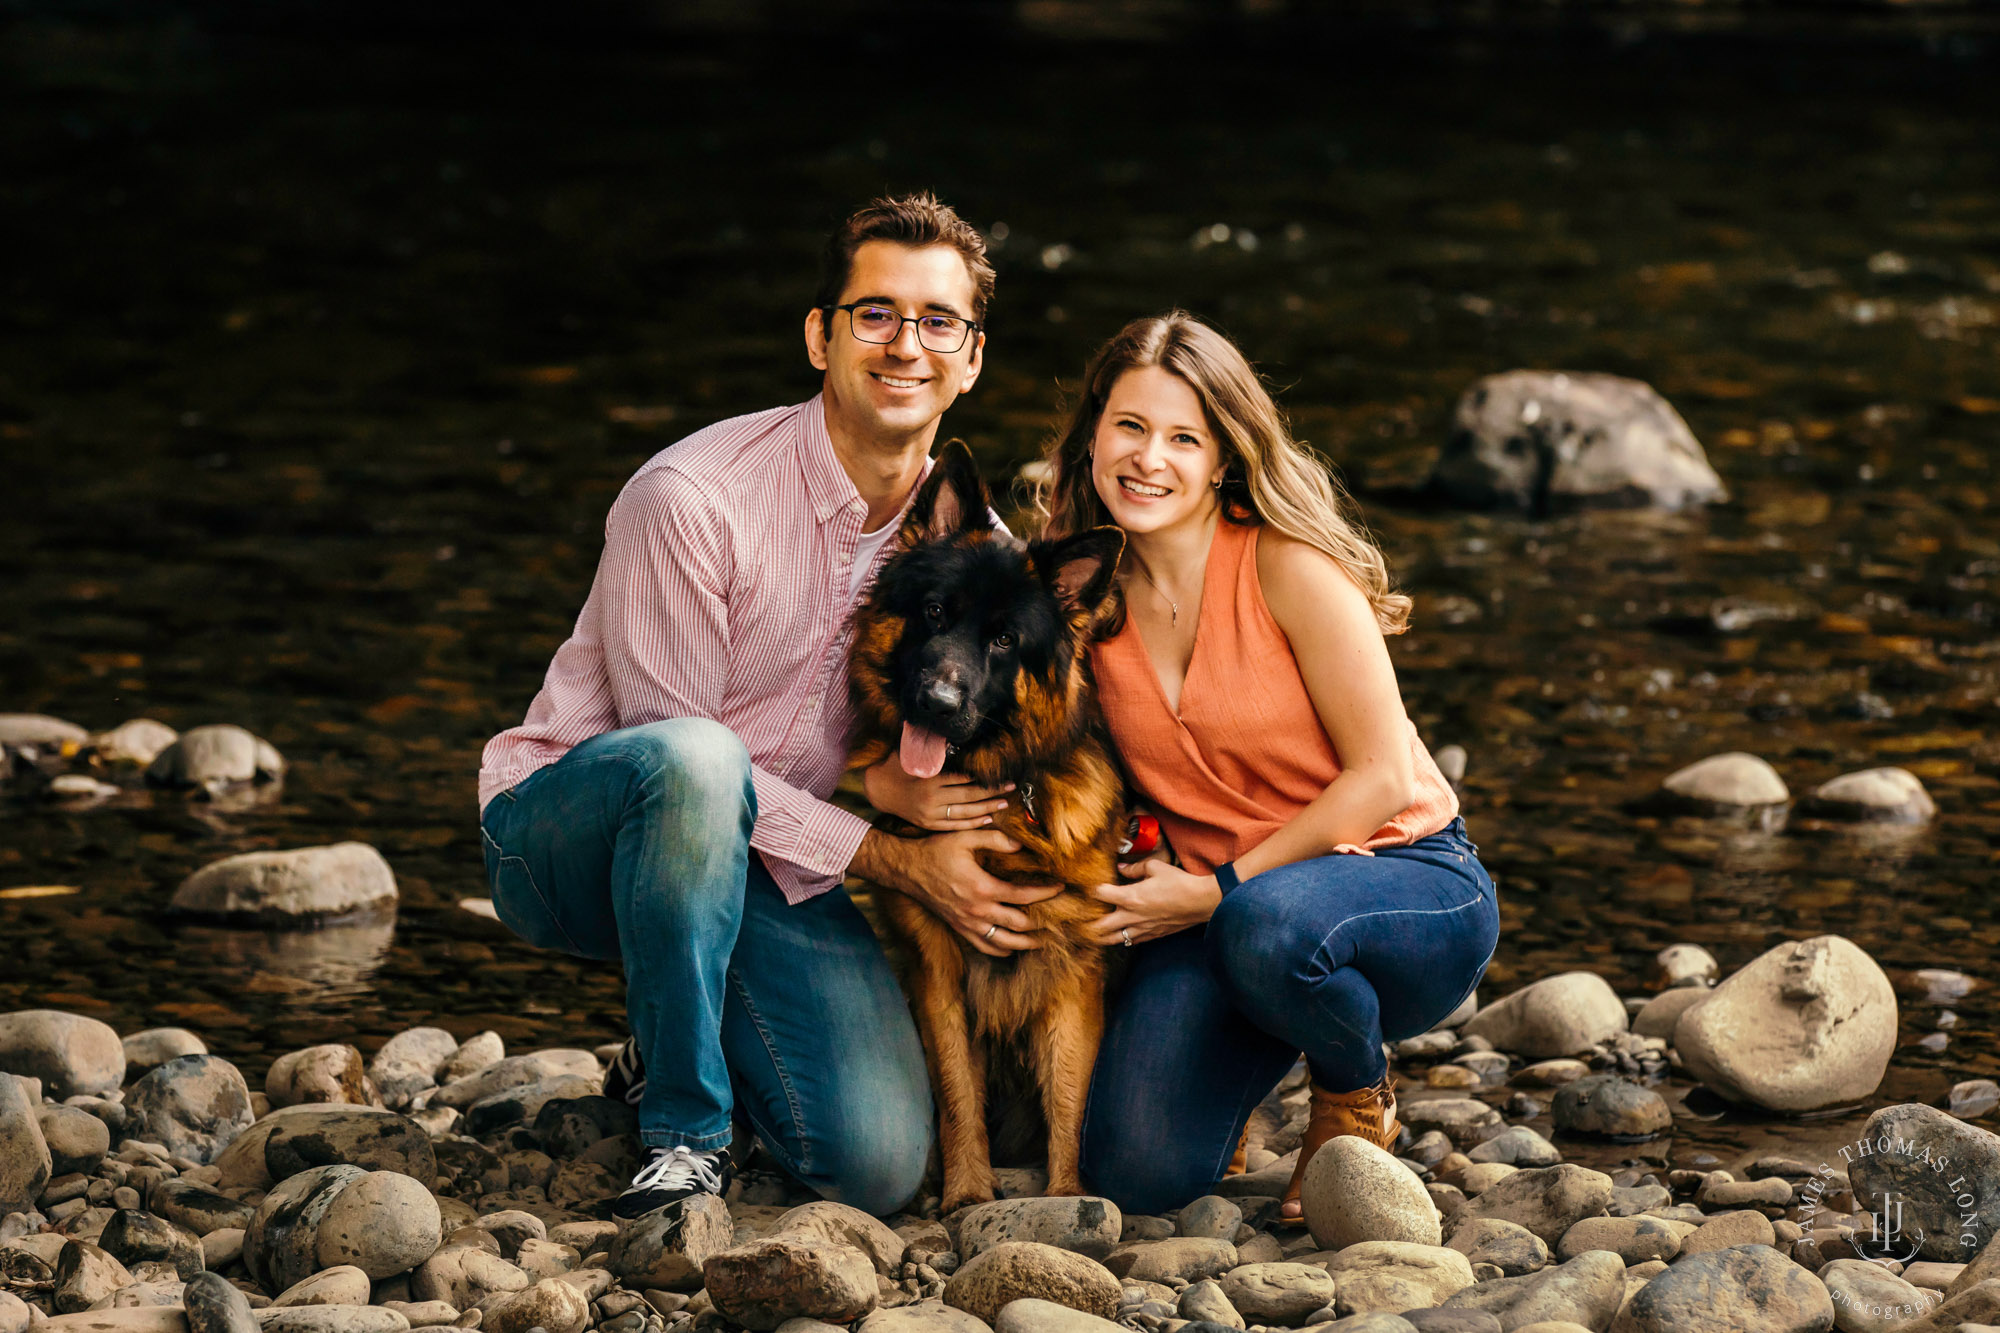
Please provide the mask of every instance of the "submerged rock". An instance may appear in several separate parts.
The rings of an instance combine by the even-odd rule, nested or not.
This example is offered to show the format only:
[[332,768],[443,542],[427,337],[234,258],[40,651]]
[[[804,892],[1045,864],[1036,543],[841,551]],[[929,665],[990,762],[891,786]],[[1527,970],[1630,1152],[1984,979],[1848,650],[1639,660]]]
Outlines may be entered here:
[[1643,382],[1603,373],[1516,370],[1485,377],[1466,389],[1455,408],[1452,434],[1435,462],[1429,487],[1452,502],[1481,507],[1508,507],[1537,511],[1587,506],[1678,508],[1727,499],[1726,489],[1683,419],[1657,392]]
[[161,750],[146,769],[146,781],[168,787],[196,787],[279,780],[287,767],[280,753],[269,743],[236,726],[224,724],[195,727]]
[[1861,1101],[1878,1088],[1896,1043],[1898,1012],[1894,990],[1879,966],[1863,951],[1843,937],[1829,935],[1779,945],[1745,966],[1684,1012],[1674,1026],[1673,1044],[1690,1073],[1728,1100],[1793,1114]]
[[175,729],[149,718],[130,719],[112,730],[91,736],[90,743],[98,758],[107,762],[148,765],[165,749],[180,737]]
[[0,713],[0,747],[20,747],[27,746],[55,750],[69,744],[79,745],[88,740],[89,734],[85,728],[62,719],[42,714]]
[[235,924],[302,928],[393,911],[398,895],[393,872],[377,850],[361,842],[344,843],[282,851],[244,853],[215,862],[188,876],[175,893],[169,906],[176,912]]
[[1760,757],[1744,752],[1730,752],[1714,755],[1679,770],[1664,779],[1661,786],[1668,794],[1703,811],[1720,811],[1782,804],[1790,800],[1789,790],[1774,768]]
[[1908,771],[1898,767],[1883,767],[1841,775],[1816,788],[1801,806],[1801,812],[1818,818],[1863,822],[1922,824],[1934,817],[1937,809],[1919,779]]

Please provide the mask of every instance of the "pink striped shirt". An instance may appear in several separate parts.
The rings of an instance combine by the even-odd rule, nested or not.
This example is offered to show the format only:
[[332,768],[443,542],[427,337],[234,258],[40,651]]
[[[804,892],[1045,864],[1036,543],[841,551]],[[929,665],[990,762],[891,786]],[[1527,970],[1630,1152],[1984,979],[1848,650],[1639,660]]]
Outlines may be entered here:
[[868,509],[833,452],[819,396],[809,402],[719,422],[655,455],[628,482],[608,512],[605,549],[574,632],[556,654],[522,725],[495,736],[484,749],[479,788],[480,806],[592,736],[653,721],[684,717],[710,718],[734,730],[750,752],[758,810],[751,841],[789,902],[797,903],[837,885],[870,825],[827,801],[844,772],[852,720],[845,675],[854,603],[848,593],[851,568]]

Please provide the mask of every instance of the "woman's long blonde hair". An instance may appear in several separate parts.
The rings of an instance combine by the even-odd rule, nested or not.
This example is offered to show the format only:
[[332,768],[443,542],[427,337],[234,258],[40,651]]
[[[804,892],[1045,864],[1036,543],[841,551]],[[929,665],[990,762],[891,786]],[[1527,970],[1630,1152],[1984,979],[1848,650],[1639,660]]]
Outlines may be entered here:
[[1219,495],[1226,518],[1260,523],[1325,553],[1347,572],[1368,598],[1383,634],[1401,633],[1408,625],[1412,599],[1394,590],[1384,558],[1321,457],[1292,438],[1282,413],[1248,361],[1228,338],[1181,310],[1130,322],[1095,354],[1064,426],[1047,449],[1047,479],[1037,488],[1036,505],[1045,518],[1044,537],[1059,539],[1112,521],[1093,483],[1091,455],[1095,432],[1115,381],[1128,370],[1159,366],[1192,387],[1220,444],[1225,472]]

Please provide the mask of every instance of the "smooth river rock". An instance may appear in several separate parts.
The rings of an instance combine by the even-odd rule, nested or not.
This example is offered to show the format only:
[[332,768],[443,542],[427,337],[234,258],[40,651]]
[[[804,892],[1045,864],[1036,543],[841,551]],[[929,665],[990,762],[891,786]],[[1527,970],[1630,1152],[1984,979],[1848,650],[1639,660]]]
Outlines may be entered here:
[[1458,1228],[1481,1218],[1496,1218],[1520,1224],[1550,1246],[1556,1245],[1565,1231],[1583,1218],[1604,1215],[1612,1199],[1613,1182],[1610,1176],[1568,1162],[1550,1167],[1519,1171],[1496,1183],[1468,1202],[1454,1218],[1454,1235]]
[[399,1172],[431,1186],[439,1175],[436,1151],[432,1137],[410,1118],[388,1110],[356,1106],[344,1106],[329,1114],[289,1119],[277,1127],[265,1141],[265,1162],[273,1179],[283,1179],[309,1168],[342,1162],[371,1171]]
[[947,1281],[943,1301],[991,1323],[1006,1304],[1021,1298],[1039,1299],[1109,1319],[1115,1317],[1122,1298],[1122,1283],[1102,1266],[1082,1256],[1052,1246],[1030,1242],[1001,1242],[961,1266]]
[[1316,1244],[1323,1249],[1338,1249],[1356,1242],[1382,1240],[1437,1246],[1441,1241],[1441,1221],[1422,1181],[1390,1153],[1355,1135],[1341,1135],[1329,1140],[1310,1160],[1302,1187],[1303,1214]]
[[1791,797],[1788,788],[1774,768],[1759,756],[1743,752],[1729,752],[1711,756],[1679,770],[1663,780],[1662,787],[1668,793],[1694,806],[1711,810],[1750,808],[1786,803]]
[[136,1118],[140,1136],[163,1145],[169,1152],[205,1164],[211,1162],[254,1121],[249,1089],[241,1072],[231,1062],[209,1054],[190,1054],[168,1059],[144,1075],[128,1092],[125,1103],[128,1113]]
[[1479,1036],[1490,1042],[1494,1049],[1536,1060],[1574,1055],[1626,1030],[1628,1018],[1625,1006],[1608,982],[1594,973],[1571,972],[1539,980],[1484,1007],[1461,1027],[1461,1037]]
[[1937,809],[1919,779],[1904,768],[1884,767],[1841,775],[1816,788],[1801,805],[1801,812],[1818,818],[1859,822],[1917,824],[1930,821]]
[[704,1285],[717,1310],[743,1327],[767,1333],[791,1318],[803,1317],[845,1324],[870,1311],[877,1301],[877,1271],[869,1256],[855,1248],[813,1237],[782,1236],[735,1246],[710,1256],[703,1267]]
[[1481,1310],[1499,1317],[1503,1330],[1513,1330],[1545,1321],[1568,1321],[1597,1331],[1607,1328],[1625,1296],[1625,1265],[1617,1255],[1602,1251],[1589,1251],[1567,1262],[1525,1276],[1494,1279],[1466,1287],[1440,1302],[1444,1307]]
[[369,1063],[368,1072],[386,1106],[399,1110],[406,1108],[414,1094],[436,1086],[437,1073],[457,1051],[460,1043],[450,1033],[440,1028],[419,1026],[396,1033],[380,1048]]
[[1394,1313],[1440,1305],[1448,1297],[1474,1284],[1474,1275],[1468,1258],[1455,1249],[1390,1241],[1369,1241],[1347,1246],[1328,1258],[1325,1266],[1337,1290],[1337,1310],[1342,1316],[1379,1311]]
[[1677,1019],[1672,1043],[1690,1073],[1726,1099],[1790,1115],[1861,1101],[1878,1088],[1896,1044],[1898,1012],[1893,986],[1874,960],[1844,937],[1827,935],[1777,945],[1732,975]]
[[43,1094],[59,1101],[78,1094],[101,1095],[118,1091],[124,1081],[125,1063],[122,1043],[114,1029],[96,1019],[56,1010],[38,1009],[0,1014],[0,1071],[41,1080]]
[[1627,1142],[1649,1139],[1672,1129],[1672,1115],[1660,1094],[1630,1079],[1611,1074],[1596,1074],[1570,1082],[1555,1092],[1549,1109],[1558,1132],[1605,1137]]
[[1834,1325],[1835,1309],[1826,1287],[1813,1275],[1767,1245],[1745,1245],[1682,1257],[1638,1291],[1612,1324],[1612,1333],[1824,1333]]
[[29,1212],[53,1174],[53,1159],[38,1118],[36,1103],[28,1096],[28,1086],[19,1078],[0,1072],[0,1215]]
[[437,1201],[425,1184],[397,1170],[375,1170],[348,1184],[334,1199],[319,1224],[314,1240],[315,1256],[322,1266],[350,1265],[376,1280],[409,1270],[428,1259],[439,1246],[442,1221]]
[[318,1270],[317,1241],[318,1226],[342,1190],[367,1173],[356,1167],[338,1163],[300,1173],[276,1184],[260,1202],[246,1231],[243,1261],[247,1270],[266,1291],[282,1291]]
[[295,1050],[278,1057],[267,1072],[264,1090],[274,1109],[305,1103],[330,1103],[366,1106],[376,1104],[379,1099],[367,1077],[359,1051],[349,1044],[331,1043]]
[[702,1285],[702,1268],[709,1257],[733,1245],[734,1227],[727,1205],[714,1195],[695,1195],[677,1208],[659,1210],[625,1223],[609,1248],[608,1268],[631,1289],[655,1288],[672,1291],[693,1291]]
[[368,844],[350,841],[326,846],[239,854],[209,864],[183,880],[170,902],[170,910],[236,925],[287,928],[311,927],[384,914],[394,909],[398,895],[394,874],[381,854]]
[[[962,1259],[969,1259],[998,1243],[1017,1240],[1043,1243],[1102,1260],[1119,1241],[1123,1219],[1117,1205],[1101,1197],[1032,1197],[992,1201],[974,1206],[959,1217],[958,1251]],[[1226,1239],[1234,1240],[1234,1228]]]

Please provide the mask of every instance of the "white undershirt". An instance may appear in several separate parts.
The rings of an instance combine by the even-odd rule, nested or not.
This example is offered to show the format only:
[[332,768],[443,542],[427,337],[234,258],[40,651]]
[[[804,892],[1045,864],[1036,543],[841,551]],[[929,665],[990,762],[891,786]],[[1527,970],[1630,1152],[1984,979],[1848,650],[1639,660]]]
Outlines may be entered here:
[[864,583],[875,564],[877,555],[900,528],[900,521],[893,520],[884,523],[880,529],[872,533],[863,533],[858,537],[856,549],[850,571],[849,601],[854,601],[859,595]]

